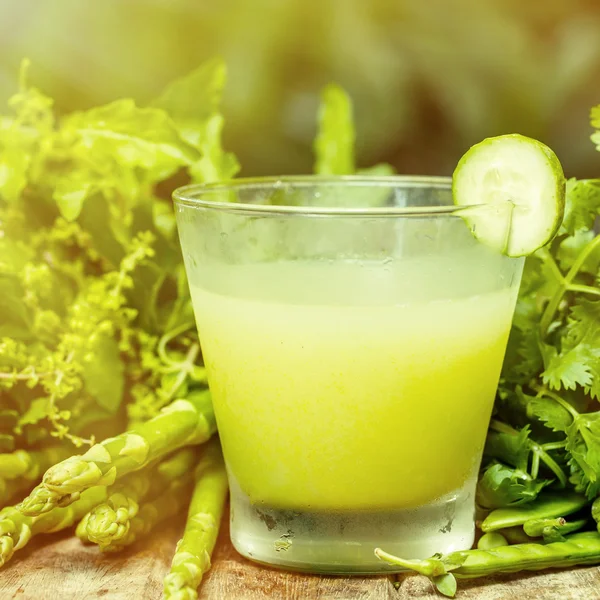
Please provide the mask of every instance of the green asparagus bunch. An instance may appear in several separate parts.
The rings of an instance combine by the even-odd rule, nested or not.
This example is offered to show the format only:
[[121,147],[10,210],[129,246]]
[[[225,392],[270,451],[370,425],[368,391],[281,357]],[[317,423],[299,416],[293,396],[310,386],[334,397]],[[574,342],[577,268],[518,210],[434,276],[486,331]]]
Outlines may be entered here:
[[[132,431],[104,441],[80,456],[72,456],[51,468],[48,472],[61,474],[59,493],[45,487],[45,480],[29,495],[30,506],[37,503],[42,509],[37,511],[22,511],[23,504],[4,508],[0,513],[0,565],[9,560],[15,551],[25,546],[34,534],[52,532],[66,528],[83,519],[88,533],[106,550],[118,550],[146,534],[156,524],[176,513],[186,501],[185,488],[190,487],[192,470],[198,454],[196,446],[210,438],[216,429],[209,391],[190,393],[188,400],[178,400],[163,409],[159,415]],[[129,510],[124,519],[122,506],[117,507],[118,500],[128,501],[127,494],[142,499],[150,493],[150,497],[140,510]],[[11,463],[11,472],[23,470],[28,459],[20,453],[7,466]],[[109,497],[109,484],[131,472],[131,476],[126,480],[121,480]],[[108,513],[116,518],[112,521],[103,519]],[[159,493],[166,482],[168,490]],[[101,452],[91,452],[96,448],[102,448]]]
[[188,513],[187,523],[182,539],[178,542],[170,571],[164,581],[164,598],[172,600],[194,600],[198,597],[197,590],[204,574],[211,566],[210,558],[217,539],[228,489],[226,472],[218,440],[215,439],[208,443],[196,470],[195,485]]
[[182,448],[168,456],[157,464],[150,465],[140,471],[131,474],[120,482],[109,487],[107,500],[92,509],[78,524],[76,534],[82,541],[96,543],[103,549],[118,542],[127,536],[131,527],[131,522],[138,514],[140,506],[148,498],[155,498],[166,488],[187,477],[193,470],[199,455],[198,446]]
[[159,415],[130,431],[92,446],[87,452],[80,456],[73,456],[53,466],[45,473],[41,484],[34,489],[31,494],[20,503],[19,510],[28,516],[37,516],[60,506],[66,506],[79,498],[81,492],[91,487],[112,485],[117,479],[133,471],[139,470],[157,459],[180,447],[201,443],[209,439],[216,430],[216,425],[210,395],[207,390],[190,394],[187,399],[177,400],[163,409]]

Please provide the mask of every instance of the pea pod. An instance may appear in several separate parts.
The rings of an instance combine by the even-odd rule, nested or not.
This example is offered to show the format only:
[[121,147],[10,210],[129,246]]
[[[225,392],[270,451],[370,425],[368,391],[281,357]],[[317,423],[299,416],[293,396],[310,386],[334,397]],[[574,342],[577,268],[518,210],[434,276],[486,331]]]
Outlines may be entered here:
[[485,534],[478,540],[477,544],[477,548],[483,550],[489,550],[497,547],[509,545],[505,536],[500,532],[491,532]]
[[565,536],[569,534],[577,531],[583,528],[589,522],[586,518],[568,522],[562,518],[556,519],[539,519],[526,522],[523,526],[524,531],[529,535],[536,536],[542,536],[544,543],[549,543],[566,540]]
[[590,521],[584,518],[585,519],[581,519],[574,521],[568,521],[558,529],[564,535],[572,534],[572,533],[576,532],[586,526]]
[[510,544],[536,543],[536,539],[531,538],[524,532],[522,527],[518,526],[514,526],[498,530],[498,533],[501,533]]
[[523,524],[523,529],[526,534],[531,537],[541,537],[545,531],[554,528],[558,529],[560,527],[566,525],[566,520],[561,517],[558,518],[530,519]]
[[515,526],[521,526],[534,519],[547,519],[563,517],[576,512],[588,504],[588,500],[582,495],[573,493],[551,494],[539,494],[535,503],[507,508],[497,509],[491,512],[480,526],[484,533]]
[[546,544],[521,544],[499,547],[489,550],[478,549],[454,552],[446,555],[437,555],[425,560],[407,560],[393,556],[377,548],[374,555],[390,564],[418,572],[431,578],[434,583],[444,581],[443,589],[438,587],[439,591],[446,595],[445,590],[451,590],[448,579],[441,576],[450,574],[458,578],[475,578],[500,573],[510,573],[525,570],[541,570],[541,569],[600,563],[600,535],[597,531],[572,534],[565,541]]

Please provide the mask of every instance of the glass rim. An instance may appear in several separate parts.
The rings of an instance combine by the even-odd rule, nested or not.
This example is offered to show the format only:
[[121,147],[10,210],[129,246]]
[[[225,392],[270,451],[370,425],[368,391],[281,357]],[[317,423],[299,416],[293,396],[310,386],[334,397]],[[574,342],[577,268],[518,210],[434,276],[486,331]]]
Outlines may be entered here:
[[296,175],[292,176],[271,176],[238,178],[220,182],[191,184],[176,188],[171,195],[175,204],[192,208],[200,208],[252,216],[282,216],[286,215],[313,216],[346,216],[369,217],[429,216],[449,215],[486,206],[483,203],[463,206],[442,204],[430,206],[350,207],[268,205],[203,199],[203,196],[211,195],[217,192],[226,192],[238,190],[267,189],[282,189],[286,184],[298,188],[320,185],[335,186],[405,188],[428,188],[452,191],[452,178],[447,176],[392,175],[386,176],[352,175]]

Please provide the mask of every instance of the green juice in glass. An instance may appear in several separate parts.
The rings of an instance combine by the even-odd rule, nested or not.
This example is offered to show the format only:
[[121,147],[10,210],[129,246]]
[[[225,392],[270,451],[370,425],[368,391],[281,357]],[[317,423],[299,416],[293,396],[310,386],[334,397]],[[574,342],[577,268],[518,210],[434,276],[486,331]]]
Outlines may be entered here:
[[205,279],[210,285],[192,287],[194,307],[224,450],[235,492],[246,497],[249,507],[292,514],[342,515],[418,509],[427,504],[446,501],[474,486],[511,322],[518,282],[496,290],[483,262],[479,268],[466,255],[461,262],[454,255],[447,260],[437,257],[395,262],[277,262],[260,265],[221,267]]

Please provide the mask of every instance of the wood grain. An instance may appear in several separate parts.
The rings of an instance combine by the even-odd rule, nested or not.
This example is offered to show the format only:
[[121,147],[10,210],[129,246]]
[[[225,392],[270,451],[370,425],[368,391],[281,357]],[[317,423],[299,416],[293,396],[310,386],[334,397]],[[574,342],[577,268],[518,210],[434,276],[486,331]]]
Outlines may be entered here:
[[[160,600],[162,593],[162,578],[168,569],[176,541],[182,533],[183,521],[182,517],[120,555],[103,555],[93,546],[84,546],[68,532],[36,539],[0,571],[0,600]],[[224,525],[213,558],[213,566],[203,583],[198,596],[203,600],[441,600],[427,578],[416,575],[398,576],[398,590],[393,586],[393,577],[328,577],[291,573],[267,568],[250,562],[238,555],[229,542],[228,528]],[[578,569],[514,575],[459,582],[458,600],[600,600],[600,567],[587,567]]]
[[97,546],[85,546],[69,532],[46,536],[37,539],[17,554],[0,572],[0,600],[63,600],[78,599],[129,600],[133,599],[150,600],[161,598],[162,590],[162,579],[169,566],[175,544],[181,534],[182,523],[162,529],[154,536],[118,555],[103,554],[98,551]]

